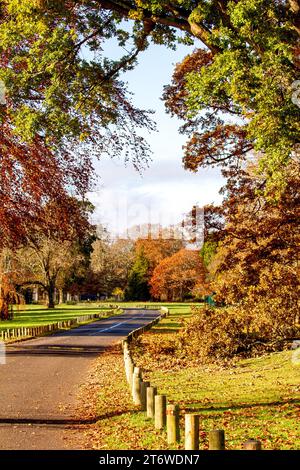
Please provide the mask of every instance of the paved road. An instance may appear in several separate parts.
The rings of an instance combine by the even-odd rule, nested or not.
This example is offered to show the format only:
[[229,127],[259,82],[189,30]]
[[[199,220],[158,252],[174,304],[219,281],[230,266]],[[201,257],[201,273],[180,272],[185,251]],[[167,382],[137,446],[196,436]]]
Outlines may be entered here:
[[109,319],[93,323],[48,337],[44,337],[13,344],[7,347],[7,363],[0,366],[0,449],[61,449],[65,448],[63,437],[65,428],[76,423],[74,416],[76,405],[76,398],[80,384],[84,383],[86,376],[94,358],[98,356],[103,349],[120,341],[131,331],[150,322],[158,315],[157,311],[126,309],[123,314]]

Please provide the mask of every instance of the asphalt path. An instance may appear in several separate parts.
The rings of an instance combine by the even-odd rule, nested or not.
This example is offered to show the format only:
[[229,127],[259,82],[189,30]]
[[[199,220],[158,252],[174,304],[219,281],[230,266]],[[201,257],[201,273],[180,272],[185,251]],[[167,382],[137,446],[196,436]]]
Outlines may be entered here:
[[147,324],[159,315],[158,311],[154,311],[138,309],[126,309],[123,314],[103,320],[84,325],[77,328],[45,337],[38,338],[8,345],[6,349],[6,364],[0,366],[0,449],[6,450],[19,449],[25,450],[32,449],[62,449],[69,448],[69,444],[65,440],[65,429],[76,424],[75,410],[78,405],[77,398],[80,386],[84,382],[93,361],[104,349],[119,342],[135,329]]

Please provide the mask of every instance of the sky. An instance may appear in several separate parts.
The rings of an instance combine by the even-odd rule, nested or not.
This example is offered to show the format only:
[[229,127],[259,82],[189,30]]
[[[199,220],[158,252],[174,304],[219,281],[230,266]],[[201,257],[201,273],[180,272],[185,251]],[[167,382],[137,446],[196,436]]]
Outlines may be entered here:
[[[191,210],[192,206],[198,203],[200,207],[208,203],[220,203],[221,197],[218,193],[223,182],[218,170],[204,169],[195,174],[183,169],[182,161],[183,153],[182,147],[186,141],[186,137],[179,134],[180,121],[167,114],[161,98],[164,86],[170,83],[175,64],[181,61],[194,48],[180,45],[175,52],[163,46],[152,45],[139,56],[139,63],[134,70],[126,72],[121,78],[128,83],[128,88],[134,94],[133,103],[137,106],[144,109],[151,109],[155,111],[153,118],[156,121],[158,132],[150,134],[147,139],[153,153],[149,168],[139,174],[131,164],[124,165],[123,161],[105,156],[94,162],[97,175],[99,176],[98,183],[95,191],[89,194],[89,198],[96,207],[94,222],[106,225],[110,231],[116,234],[123,234],[127,228],[134,225],[150,223],[160,223],[164,226],[178,223],[184,214]],[[112,42],[106,46],[106,54],[114,58],[118,52],[115,46]]]

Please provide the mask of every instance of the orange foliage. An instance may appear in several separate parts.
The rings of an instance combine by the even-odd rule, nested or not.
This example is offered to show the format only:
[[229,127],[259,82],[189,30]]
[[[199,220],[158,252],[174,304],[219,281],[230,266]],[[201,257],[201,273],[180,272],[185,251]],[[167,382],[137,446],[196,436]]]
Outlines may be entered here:
[[193,290],[201,285],[205,286],[205,271],[199,252],[185,249],[182,249],[170,257],[164,259],[154,270],[153,275],[150,281],[151,289],[151,293],[155,298],[163,300],[181,300],[188,295],[192,295]]

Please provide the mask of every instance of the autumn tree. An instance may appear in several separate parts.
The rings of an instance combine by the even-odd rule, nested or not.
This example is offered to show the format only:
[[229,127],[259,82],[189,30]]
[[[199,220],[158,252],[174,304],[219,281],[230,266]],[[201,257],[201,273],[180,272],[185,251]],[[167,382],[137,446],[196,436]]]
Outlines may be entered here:
[[98,239],[94,242],[91,257],[91,268],[96,278],[98,278],[97,284],[102,293],[104,293],[108,296],[112,295],[113,290],[117,288],[124,290],[127,284],[129,272],[133,264],[134,259],[133,248],[133,244],[130,240],[124,239],[115,240],[115,241],[110,240],[109,233],[107,238]]
[[[108,153],[117,157],[123,155],[126,160],[132,156],[135,167],[146,163],[148,149],[142,137],[136,135],[139,126],[153,128],[147,113],[134,109],[126,97],[123,83],[113,76],[118,74],[117,65],[114,61],[82,60],[81,56],[82,48],[87,42],[91,51],[101,47],[94,34],[87,33],[86,28],[94,28],[97,22],[97,15],[80,13],[73,26],[73,7],[62,2],[5,0],[0,3],[0,84],[5,93],[4,102],[1,94],[0,115],[0,246],[14,246],[18,243],[24,243],[29,224],[33,230],[39,225],[43,205],[54,201],[65,215],[61,220],[68,217],[70,194],[81,197],[92,187],[92,159],[101,153]],[[122,43],[121,35],[111,21],[101,15],[103,22],[103,37],[118,36]],[[89,25],[84,25],[87,18]],[[83,40],[86,33],[89,37]]]
[[196,309],[194,317],[183,333],[181,345],[188,354],[200,357],[205,361],[217,358],[231,357],[237,354],[246,356],[283,348],[295,337],[299,336],[299,229],[300,211],[299,188],[299,161],[295,158],[286,168],[285,178],[288,184],[277,199],[274,194],[267,198],[264,191],[267,179],[257,172],[257,160],[236,175],[228,179],[223,206],[215,209],[217,213],[223,212],[224,225],[215,224],[211,213],[207,220],[217,228],[214,237],[218,240],[217,249],[210,258],[208,265],[210,276],[210,282],[215,293],[215,299],[222,308],[208,308]]
[[37,236],[25,247],[20,249],[14,254],[19,271],[19,280],[18,287],[33,286],[40,286],[48,294],[48,308],[55,308],[55,302],[54,294],[56,289],[62,289],[72,268],[79,265],[83,261],[83,257],[75,243],[67,240],[59,241],[43,236]]
[[186,295],[192,296],[193,290],[198,287],[205,286],[205,273],[202,261],[199,252],[185,249],[182,249],[171,256],[164,259],[154,270],[153,275],[150,281],[151,289],[151,293],[155,298],[163,300],[182,301]]
[[150,299],[150,291],[148,274],[149,270],[149,262],[147,258],[144,253],[144,249],[142,249],[135,253],[135,259],[132,267],[129,273],[128,278],[127,286],[125,292],[125,300],[129,301],[140,300],[146,301]]
[[88,161],[80,158],[71,152],[55,153],[45,146],[43,139],[36,137],[29,145],[14,135],[11,125],[7,122],[0,127],[0,227],[1,233],[0,246],[11,247],[25,242],[28,230],[32,229],[45,224],[43,207],[47,204],[54,204],[58,207],[61,215],[60,220],[61,230],[63,222],[67,221],[74,205],[69,196],[69,190],[72,190],[74,195],[80,197],[88,190],[91,173],[91,167]]
[[138,253],[143,251],[143,254],[147,260],[149,265],[148,272],[148,277],[150,281],[150,279],[156,266],[165,258],[170,256],[174,254],[182,248],[183,248],[183,241],[178,239],[157,238],[153,238],[149,237],[144,239],[138,239],[135,244],[135,252]]
[[295,321],[298,309],[299,279],[299,220],[300,213],[299,184],[299,162],[295,159],[286,169],[285,177],[288,184],[278,200],[266,199],[262,190],[267,181],[258,176],[254,167],[248,167],[239,181],[229,185],[228,192],[224,202],[223,208],[226,219],[225,230],[225,236],[220,244],[218,252],[212,263],[216,278],[216,286],[219,300],[228,304],[238,304],[248,312],[263,311],[268,315],[277,314],[281,311],[287,322],[289,317]]
[[11,258],[11,254],[9,249],[2,249],[0,252],[0,320],[7,320],[13,318],[13,305],[20,304],[24,302],[22,295],[17,291],[15,283],[17,279],[18,274],[16,269],[16,265]]
[[48,308],[54,308],[54,293],[56,288],[63,288],[67,279],[75,268],[80,270],[80,265],[84,264],[87,246],[93,236],[94,228],[90,223],[88,218],[92,207],[89,203],[83,203],[70,196],[69,203],[68,220],[63,220],[64,214],[60,212],[60,207],[53,203],[43,207],[43,216],[41,216],[41,223],[35,227],[34,231],[30,226],[26,232],[26,242],[16,250],[11,250],[11,256],[15,263],[18,274],[16,282],[19,289],[26,286],[40,286],[48,293]]

